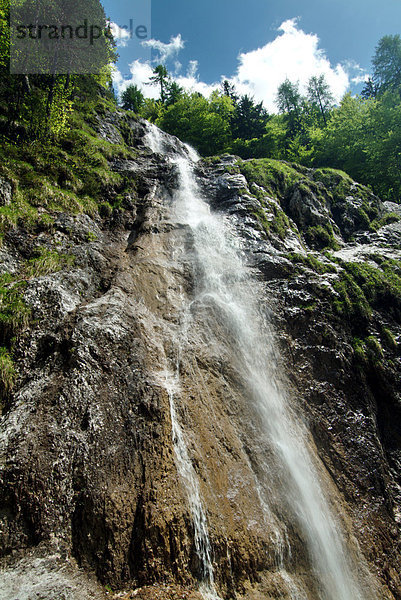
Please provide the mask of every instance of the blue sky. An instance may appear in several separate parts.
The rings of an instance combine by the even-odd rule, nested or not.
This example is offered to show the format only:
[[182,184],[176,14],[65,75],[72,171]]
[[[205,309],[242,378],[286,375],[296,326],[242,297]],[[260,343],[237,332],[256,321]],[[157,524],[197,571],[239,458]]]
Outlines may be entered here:
[[401,0],[285,0],[203,0],[199,2],[183,0],[104,0],[106,15],[119,26],[128,25],[130,19],[134,19],[134,27],[145,22],[151,25],[152,42],[144,47],[136,37],[119,41],[120,58],[116,78],[116,87],[121,90],[130,82],[139,84],[148,96],[156,94],[156,90],[144,85],[153,65],[163,59],[169,70],[184,88],[195,89],[207,94],[220,82],[222,76],[230,78],[243,93],[247,92],[264,101],[269,110],[274,110],[273,100],[277,86],[287,76],[293,80],[299,80],[302,87],[312,73],[321,72],[325,74],[338,100],[347,89],[358,90],[358,82],[369,72],[371,58],[378,40],[385,34],[401,33]]

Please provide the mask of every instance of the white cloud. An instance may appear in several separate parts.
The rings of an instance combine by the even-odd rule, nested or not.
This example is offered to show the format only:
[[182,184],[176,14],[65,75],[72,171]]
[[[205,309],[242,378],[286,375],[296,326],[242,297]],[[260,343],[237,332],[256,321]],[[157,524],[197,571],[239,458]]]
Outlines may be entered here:
[[349,86],[349,77],[343,66],[339,64],[333,67],[330,63],[323,50],[319,48],[319,38],[314,34],[308,34],[298,27],[297,18],[284,21],[278,29],[281,33],[273,41],[258,49],[238,55],[239,63],[236,75],[231,79],[241,93],[247,93],[253,95],[257,101],[263,101],[267,109],[272,112],[276,112],[275,98],[278,86],[287,78],[293,82],[299,81],[301,93],[305,93],[308,80],[312,75],[324,74],[336,100],[339,101]]
[[356,85],[367,82],[369,78],[369,75],[367,74],[363,74],[361,75],[357,75],[351,78],[351,82]]
[[147,40],[141,43],[144,47],[148,47],[158,52],[159,55],[156,61],[164,63],[171,58],[176,55],[185,47],[185,43],[182,39],[181,35],[179,34],[176,36],[171,37],[169,43],[164,43],[159,40],[153,39]]
[[204,82],[200,81],[197,73],[198,71],[198,60],[191,60],[188,65],[187,72],[185,76],[181,76],[175,77],[175,81],[188,92],[200,92],[203,96],[208,97],[213,91],[219,87],[219,83],[211,84],[207,84]]
[[187,76],[190,77],[196,77],[197,72],[198,70],[198,66],[199,64],[197,60],[191,60],[189,63],[189,65],[187,71]]
[[181,65],[180,61],[176,60],[174,63],[174,74],[177,75],[182,69],[182,63]]
[[[159,90],[156,86],[146,85],[153,73],[153,66],[148,62],[143,62],[136,60],[129,65],[130,73],[130,77],[124,77],[116,67],[113,74],[113,84],[120,95],[129,85],[134,84],[138,86],[146,97],[157,99],[159,96]],[[176,75],[173,79],[188,92],[198,92],[207,97],[216,89],[219,87],[220,83],[211,84],[207,84],[199,80],[197,75],[198,61],[190,61],[187,71],[185,75]]]
[[140,60],[136,60],[129,65],[130,71],[130,75],[128,78],[123,76],[120,71],[116,68],[113,74],[113,83],[118,93],[120,94],[131,84],[138,86],[146,97],[157,99],[159,96],[159,92],[157,87],[150,85],[146,85],[153,73],[153,68],[149,62],[141,62]]
[[115,22],[110,22],[109,25],[114,38],[118,47],[120,46],[123,47],[127,46],[129,40],[131,36],[131,34],[127,27],[119,27]]
[[[280,25],[276,38],[262,47],[239,55],[237,71],[231,78],[227,77],[235,86],[240,94],[252,95],[258,102],[262,101],[270,112],[277,112],[275,101],[278,87],[287,78],[293,82],[299,82],[301,93],[306,93],[307,83],[311,76],[324,74],[336,101],[340,100],[351,84],[356,84],[366,80],[366,72],[355,62],[349,61],[343,65],[337,64],[332,66],[323,49],[319,47],[320,40],[316,34],[306,33],[299,27],[297,17],[285,21]],[[190,60],[185,75],[180,74],[181,65],[176,57],[185,45],[180,33],[166,43],[154,39],[143,42],[144,46],[151,47],[159,53],[158,60],[165,63],[171,58],[171,72],[175,73],[174,80],[187,91],[196,91],[208,97],[212,91],[220,87],[221,81],[209,84],[200,80],[198,74],[198,61]],[[152,66],[150,62],[141,62],[137,60],[130,64],[130,77],[125,80],[117,70],[113,79],[119,93],[132,83],[138,85],[146,97],[158,98],[158,91],[156,87],[144,85],[152,75]]]
[[365,82],[369,79],[369,75],[367,71],[354,61],[348,59],[344,65],[345,68],[351,79],[351,82],[355,85],[357,85]]

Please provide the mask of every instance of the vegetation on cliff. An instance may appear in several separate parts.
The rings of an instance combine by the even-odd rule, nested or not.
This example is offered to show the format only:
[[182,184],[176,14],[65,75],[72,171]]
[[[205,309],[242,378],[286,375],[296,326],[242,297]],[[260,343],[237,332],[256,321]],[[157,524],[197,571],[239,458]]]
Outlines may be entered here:
[[339,106],[335,106],[324,76],[311,76],[306,97],[301,95],[297,84],[285,80],[279,88],[277,96],[278,115],[269,115],[261,103],[257,103],[247,95],[241,96],[227,80],[223,83],[220,91],[213,92],[208,100],[197,93],[188,93],[169,82],[168,73],[164,72],[163,98],[157,101],[144,98],[137,86],[130,86],[124,94],[124,106],[151,120],[164,130],[193,145],[205,156],[226,152],[238,155],[245,159],[263,157],[286,160],[312,167],[332,167],[344,170],[354,179],[370,186],[380,198],[399,202],[401,193],[400,159],[401,137],[401,84],[399,76],[401,69],[401,39],[399,35],[382,37],[372,60],[373,76],[366,84],[360,96],[345,95]]

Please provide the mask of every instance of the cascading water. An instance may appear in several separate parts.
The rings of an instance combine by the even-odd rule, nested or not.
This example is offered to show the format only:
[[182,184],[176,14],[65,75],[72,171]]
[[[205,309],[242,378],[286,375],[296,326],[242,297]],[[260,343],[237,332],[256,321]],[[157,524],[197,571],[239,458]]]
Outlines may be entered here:
[[[195,284],[194,298],[187,309],[186,319],[201,319],[208,331],[213,332],[217,323],[229,339],[230,348],[250,401],[253,405],[265,432],[265,443],[271,448],[280,471],[285,501],[303,534],[318,583],[318,596],[325,600],[361,600],[366,597],[358,588],[352,574],[344,542],[334,517],[323,494],[314,462],[308,449],[307,434],[302,424],[297,422],[285,392],[274,373],[277,367],[272,333],[266,313],[261,309],[262,301],[261,284],[254,278],[241,257],[239,243],[222,217],[211,213],[207,204],[202,198],[194,174],[193,162],[194,154],[184,156],[184,150],[183,155],[171,159],[179,172],[179,186],[175,196],[174,219],[179,225],[188,226],[192,240],[192,265]],[[210,593],[214,594],[213,571],[210,559],[210,546],[206,520],[194,471],[189,456],[184,434],[177,418],[172,386],[169,391],[174,444],[180,476],[186,488],[194,524],[197,552],[205,568],[203,579],[209,586]],[[153,127],[148,137],[149,144],[154,151],[163,152],[163,146],[158,130]],[[303,597],[285,571],[284,564],[279,564],[284,579],[288,579],[289,594],[294,598]],[[283,546],[283,539],[278,539],[277,546]],[[176,389],[180,382],[174,381]]]
[[148,125],[148,129],[145,140],[148,147],[155,153],[159,153],[159,154],[163,153],[162,143],[161,132],[154,124],[150,123]]
[[172,427],[172,436],[177,470],[181,480],[184,485],[193,522],[195,548],[200,564],[200,591],[206,600],[220,600],[215,588],[212,561],[212,551],[208,531],[207,521],[201,498],[198,479],[189,456],[188,449],[183,431],[177,414],[176,397],[180,394],[178,373],[174,376],[167,371],[162,373],[160,379],[168,394]]

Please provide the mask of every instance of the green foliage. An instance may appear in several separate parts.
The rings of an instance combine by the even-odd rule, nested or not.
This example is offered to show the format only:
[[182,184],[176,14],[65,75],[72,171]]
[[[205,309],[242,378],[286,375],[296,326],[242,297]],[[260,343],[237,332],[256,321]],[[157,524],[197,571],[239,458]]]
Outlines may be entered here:
[[313,160],[321,164],[337,167],[344,170],[356,179],[370,185],[381,198],[398,202],[401,194],[401,171],[399,167],[399,158],[401,150],[401,105],[395,96],[390,92],[386,92],[378,99],[365,99],[358,97],[354,98],[349,95],[345,96],[339,108],[335,110],[322,138],[321,143],[315,150]]
[[[353,329],[365,333],[374,309],[384,311],[397,322],[401,323],[401,271],[400,264],[396,261],[386,261],[381,260],[380,269],[365,263],[346,263],[338,261],[342,268],[338,274],[339,280],[333,285],[337,295],[333,305],[334,312],[342,318],[347,318],[350,322]],[[383,332],[383,339],[387,346],[393,343],[388,335]],[[374,350],[372,339],[369,343],[372,350]],[[376,355],[380,354],[377,350]]]
[[[135,187],[135,177],[131,174],[122,174],[112,171],[108,163],[116,158],[132,157],[136,152],[123,144],[113,144],[101,138],[93,128],[92,123],[97,124],[98,111],[112,110],[114,105],[112,100],[98,97],[99,87],[88,87],[87,92],[90,96],[88,103],[85,96],[81,99],[80,112],[74,110],[70,118],[70,128],[53,141],[34,141],[30,143],[16,142],[0,138],[0,176],[10,182],[13,188],[12,201],[10,205],[0,207],[0,238],[9,230],[22,223],[29,231],[52,230],[55,212],[85,213],[95,215],[100,204],[104,204],[107,197],[111,211],[119,201],[119,197],[129,189],[131,194]],[[129,116],[126,120],[126,131],[122,132],[129,142]]]
[[90,231],[88,231],[86,237],[88,242],[92,242],[97,241],[98,237],[97,236],[94,232]]
[[262,199],[260,208],[252,211],[255,217],[257,218],[262,230],[268,234],[271,233],[278,236],[281,239],[285,239],[288,230],[290,225],[287,215],[275,204],[270,204],[269,211],[270,214],[268,219],[265,208],[266,204]]
[[280,85],[277,92],[276,103],[281,113],[296,113],[300,111],[301,97],[299,90],[299,84],[292,83],[287,77],[284,82]]
[[[145,100],[140,114],[167,131],[194,145],[203,156],[226,152],[232,153],[244,159],[257,158],[282,159],[318,169],[329,167],[344,171],[367,186],[383,199],[399,202],[401,197],[401,130],[400,35],[383,37],[379,42],[373,62],[375,74],[361,96],[345,95],[339,106],[333,108],[333,99],[328,85],[323,75],[312,76],[308,82],[307,97],[301,95],[298,84],[287,79],[279,86],[276,101],[280,114],[269,116],[261,104],[246,96],[241,96],[229,81],[223,81],[221,92],[214,92],[208,100],[198,93],[186,94],[170,80],[163,65],[151,80],[161,86],[161,101]],[[367,229],[375,218],[362,206],[359,222],[361,228]],[[329,241],[325,233],[315,231],[310,234],[325,244]],[[339,185],[347,184],[344,175]],[[373,229],[383,225],[374,222]],[[340,198],[341,190],[337,188],[336,193]],[[173,91],[169,97],[169,85]]]
[[22,293],[26,285],[26,281],[15,280],[15,278],[9,274],[0,275],[0,332],[1,345],[10,344],[12,339],[17,335],[28,325],[30,318],[30,310],[26,305],[23,299]]
[[274,217],[272,221],[270,226],[270,230],[277,235],[280,239],[285,239],[288,230],[290,226],[288,217],[283,211],[274,206]]
[[366,369],[370,366],[376,366],[380,364],[384,357],[383,350],[379,340],[375,336],[371,335],[361,339],[356,336],[353,340],[353,347],[355,362],[360,369]]
[[327,224],[321,225],[311,226],[307,228],[304,234],[307,242],[310,247],[318,249],[330,248],[335,250],[339,248],[338,244],[334,236],[333,226],[329,223],[325,223]]
[[334,102],[333,96],[323,74],[319,76],[312,76],[308,83],[308,90],[307,88],[308,99],[311,104],[312,109],[316,107],[322,117],[324,125],[325,127],[327,124],[327,116]]
[[9,12],[10,4],[9,0],[0,0],[0,73],[5,72],[9,67],[10,36],[9,25]]
[[339,276],[339,280],[334,284],[334,288],[338,295],[337,299],[334,302],[333,307],[335,311],[339,316],[348,318],[354,325],[358,324],[364,324],[370,319],[372,312],[371,308],[361,288],[354,280],[352,276],[346,271],[342,271]]
[[323,262],[317,259],[314,255],[310,254],[306,254],[290,253],[288,257],[290,261],[296,264],[299,264],[310,269],[318,274],[331,273],[337,273],[337,268],[332,263],[328,262]]
[[380,94],[389,89],[401,91],[401,40],[400,35],[396,35],[387,35],[381,38],[376,48],[375,54],[372,60],[374,70],[373,79]]
[[166,92],[169,81],[168,71],[164,65],[160,64],[161,65],[157,65],[153,71],[153,75],[149,81],[149,85],[154,85],[160,87],[160,98],[162,103],[164,103],[166,99]]
[[378,96],[379,90],[377,84],[376,85],[370,76],[367,81],[366,81],[363,89],[361,93],[362,98],[367,99],[371,98],[375,98]]
[[369,224],[369,229],[372,231],[378,231],[381,227],[394,223],[399,222],[401,218],[397,213],[388,213],[385,215],[380,219],[376,219]]
[[383,327],[381,332],[381,336],[384,344],[389,350],[393,351],[397,351],[398,347],[397,342],[393,334],[390,329]]
[[368,361],[367,356],[367,350],[365,342],[356,336],[353,340],[353,347],[354,357],[358,367],[362,368],[366,366]]
[[[148,120],[153,123],[160,119],[164,113],[165,109],[161,101],[157,101],[152,99],[145,98],[140,114],[144,119]],[[159,122],[159,126],[161,126],[160,121]]]
[[[343,265],[347,273],[355,284],[360,288],[370,306],[377,309],[384,310],[400,323],[401,321],[401,278],[399,270],[399,263],[394,264],[388,261],[383,261],[379,269],[366,263],[346,263]],[[398,268],[398,274],[394,267]]]
[[267,123],[269,119],[267,112],[264,108],[262,103],[255,104],[254,99],[246,95],[244,95],[234,103],[234,111],[231,118],[231,129],[233,138],[237,138],[245,140],[249,140],[261,137],[265,134]]
[[354,184],[353,180],[343,171],[331,168],[317,168],[313,174],[313,179],[322,183],[332,194],[334,200],[342,198],[345,196],[350,195],[351,188]]
[[6,347],[0,347],[0,415],[1,413],[1,407],[2,409],[1,401],[12,391],[16,377],[16,372],[13,361]]
[[254,159],[244,162],[239,160],[238,164],[240,171],[245,177],[250,185],[253,183],[265,188],[268,193],[275,197],[285,195],[292,187],[295,183],[303,180],[303,174],[291,166],[277,160],[267,159]]
[[229,98],[215,95],[209,101],[198,94],[183,94],[178,101],[162,113],[156,121],[156,124],[169,133],[194,146],[204,156],[213,155],[224,151],[230,139],[230,131],[229,116],[234,109]]
[[265,127],[265,132],[263,135],[253,139],[234,139],[227,148],[227,151],[244,159],[255,158],[274,158],[276,159],[285,158],[285,144],[286,130],[284,121],[278,117],[271,117]]
[[[0,0],[0,134],[13,141],[31,142],[38,139],[44,140],[56,138],[68,128],[70,114],[81,105],[83,97],[90,98],[99,97],[99,88],[107,89],[111,81],[111,63],[117,59],[113,43],[104,34],[96,45],[96,55],[92,60],[92,64],[88,63],[89,55],[74,48],[74,56],[54,45],[54,55],[51,54],[51,46],[47,44],[47,52],[40,56],[33,53],[23,52],[24,68],[29,67],[29,59],[38,60],[43,74],[15,75],[10,73],[10,41],[8,20],[10,0]],[[83,6],[81,2],[71,4],[69,14],[69,22],[72,27],[75,21],[81,23],[82,11],[85,7],[85,15],[106,28],[106,20],[103,8],[99,0],[92,0]],[[60,3],[53,3],[48,0],[44,0],[35,4],[35,13],[40,22],[51,18],[60,9]],[[63,64],[59,72],[67,74],[58,74],[57,69],[65,58],[74,60],[74,64],[68,68]],[[27,2],[16,2],[12,8],[26,10]],[[96,74],[80,75],[69,74],[69,69],[73,73],[83,69]],[[98,89],[96,93],[91,96],[87,93],[90,87]],[[36,74],[37,64],[32,67],[32,72]],[[13,56],[18,58],[18,53],[15,48]],[[78,38],[74,38],[74,43],[81,43]],[[84,63],[80,64],[82,58]]]
[[25,268],[25,274],[27,278],[40,277],[60,270],[72,265],[74,263],[75,257],[70,255],[62,254],[47,248],[40,248],[38,251],[37,256],[29,260]]
[[372,361],[372,362],[376,363],[383,359],[383,350],[379,341],[375,336],[371,335],[366,338],[366,345],[368,352],[368,356]]
[[135,85],[129,85],[126,89],[122,94],[121,99],[122,103],[122,107],[126,110],[130,110],[135,113],[139,113],[144,103],[144,97],[140,89]]
[[184,93],[184,89],[180,86],[174,81],[169,81],[167,84],[167,88],[165,96],[165,104],[167,107],[174,104],[182,97]]
[[277,92],[276,103],[280,112],[284,114],[288,131],[287,135],[290,140],[297,134],[301,132],[303,128],[302,115],[302,98],[299,89],[299,83],[293,83],[287,78],[279,87]]

